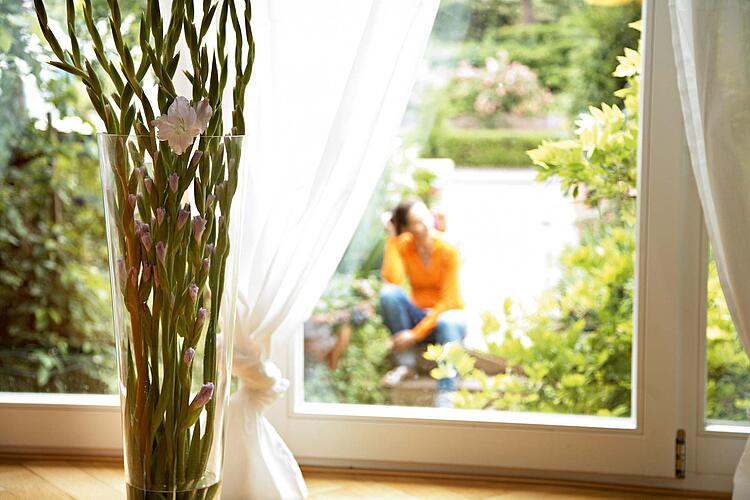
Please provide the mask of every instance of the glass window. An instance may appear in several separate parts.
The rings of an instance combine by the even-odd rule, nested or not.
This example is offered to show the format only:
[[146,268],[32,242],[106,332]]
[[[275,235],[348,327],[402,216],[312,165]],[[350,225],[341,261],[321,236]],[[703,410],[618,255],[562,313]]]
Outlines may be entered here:
[[[4,111],[0,124],[0,309],[3,319],[0,323],[0,392],[52,392],[109,394],[117,391],[105,240],[93,115],[84,92],[70,77],[46,64],[52,58],[45,43],[41,43],[37,35],[38,27],[30,1],[0,3],[0,108]],[[49,12],[52,26],[64,33],[65,5],[61,3]],[[122,2],[126,19],[135,6]],[[103,16],[107,8],[98,6],[95,14]]]
[[706,331],[706,405],[705,418],[710,423],[730,422],[734,424],[743,423],[748,425],[750,404],[750,363],[737,334],[720,284],[715,261],[711,258],[708,271]]
[[441,3],[421,75],[402,125],[400,146],[392,157],[338,269],[305,328],[304,399],[308,402],[399,405],[630,417],[632,411],[631,394],[638,120],[640,2],[584,2],[455,0]]

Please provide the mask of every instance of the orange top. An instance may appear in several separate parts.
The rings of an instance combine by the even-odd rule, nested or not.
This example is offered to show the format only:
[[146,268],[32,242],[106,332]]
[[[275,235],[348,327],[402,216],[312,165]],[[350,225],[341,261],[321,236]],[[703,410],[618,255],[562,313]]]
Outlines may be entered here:
[[423,309],[433,309],[412,330],[418,341],[423,339],[435,328],[439,314],[450,309],[463,309],[464,305],[459,291],[458,278],[459,258],[457,250],[449,244],[438,238],[433,238],[433,246],[428,265],[425,266],[417,251],[413,235],[409,233],[403,233],[399,236],[392,236],[386,241],[382,268],[382,278],[387,282],[400,286],[407,276],[412,290],[412,299],[417,306]]

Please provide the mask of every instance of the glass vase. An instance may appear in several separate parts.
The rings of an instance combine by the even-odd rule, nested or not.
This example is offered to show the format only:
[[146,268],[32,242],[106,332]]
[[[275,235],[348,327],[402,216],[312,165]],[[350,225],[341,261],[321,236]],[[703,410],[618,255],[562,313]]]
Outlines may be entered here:
[[154,137],[98,134],[98,140],[105,209],[124,444],[124,459],[128,498],[218,499],[221,486],[226,408],[228,404],[234,320],[237,291],[237,250],[240,242],[242,193],[239,170],[243,136],[201,137],[179,156],[164,142],[157,142]]

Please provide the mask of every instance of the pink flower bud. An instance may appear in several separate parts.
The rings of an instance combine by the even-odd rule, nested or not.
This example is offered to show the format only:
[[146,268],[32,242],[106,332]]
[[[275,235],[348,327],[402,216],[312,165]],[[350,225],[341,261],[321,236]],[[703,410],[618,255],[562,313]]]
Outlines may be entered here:
[[169,187],[174,194],[177,190],[179,183],[179,176],[175,173],[173,173],[168,179]]
[[208,258],[204,258],[202,264],[202,268],[204,272],[208,272],[209,270],[210,262]]
[[197,410],[203,407],[206,403],[212,399],[214,389],[214,385],[211,381],[207,383],[202,385],[201,389],[190,404],[189,410]]
[[195,283],[191,283],[188,289],[188,293],[191,300],[194,304],[197,300],[198,292],[199,291],[197,286]]
[[120,281],[121,279],[121,284],[124,285],[125,280],[127,277],[127,270],[125,264],[124,258],[121,257],[117,259],[117,270]]
[[205,308],[200,308],[197,313],[196,321],[195,325],[197,329],[200,329],[204,325],[207,313],[207,312]]
[[151,246],[152,244],[152,240],[149,232],[143,231],[141,234],[140,238],[141,242],[146,250],[146,251],[150,251]]
[[129,194],[127,198],[130,207],[134,209],[136,205],[137,199],[136,195],[132,194]]
[[195,354],[195,350],[191,347],[189,347],[185,352],[183,358],[183,360],[186,366],[189,368],[191,364]]
[[161,225],[163,221],[166,214],[166,210],[162,207],[158,207],[156,210],[157,220],[157,225]]
[[177,228],[178,230],[182,228],[186,223],[188,220],[190,215],[189,211],[187,211],[183,209],[182,209],[178,212],[177,223]]
[[207,244],[205,248],[207,254],[210,255],[214,255],[215,253],[215,245],[213,244]]
[[157,257],[162,264],[165,264],[166,256],[166,249],[164,243],[160,241],[156,243],[156,247],[155,248]]
[[128,279],[130,286],[135,287],[137,286],[137,280],[138,272],[135,267],[131,267],[128,271]]
[[150,264],[146,263],[143,264],[142,276],[142,280],[145,282],[149,281],[149,280],[151,276],[152,268]]
[[215,195],[211,194],[209,194],[206,199],[206,203],[208,206],[209,207],[213,207],[214,204],[216,199]]
[[197,243],[200,243],[202,236],[206,226],[206,220],[199,216],[195,216],[193,219],[192,224],[193,237]]
[[148,177],[144,179],[144,186],[146,190],[149,194],[152,192],[153,184],[153,180],[150,178]]

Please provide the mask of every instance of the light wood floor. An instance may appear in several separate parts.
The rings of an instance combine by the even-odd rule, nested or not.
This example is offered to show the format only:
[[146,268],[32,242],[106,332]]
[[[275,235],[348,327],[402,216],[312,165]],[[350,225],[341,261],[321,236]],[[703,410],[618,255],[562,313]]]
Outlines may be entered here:
[[[699,497],[673,494],[665,495],[652,490],[630,491],[626,488],[600,488],[587,484],[574,487],[540,482],[535,483],[516,480],[473,480],[454,478],[443,479],[434,475],[430,477],[381,473],[357,472],[308,468],[304,472],[311,499],[447,499],[481,499],[485,500],[536,499],[553,500],[572,499],[604,499],[729,498],[729,496]],[[0,462],[0,499],[26,499],[35,500],[64,498],[89,499],[114,499],[125,498],[122,467],[116,463],[93,463],[77,461],[42,461],[38,460],[10,461]]]

